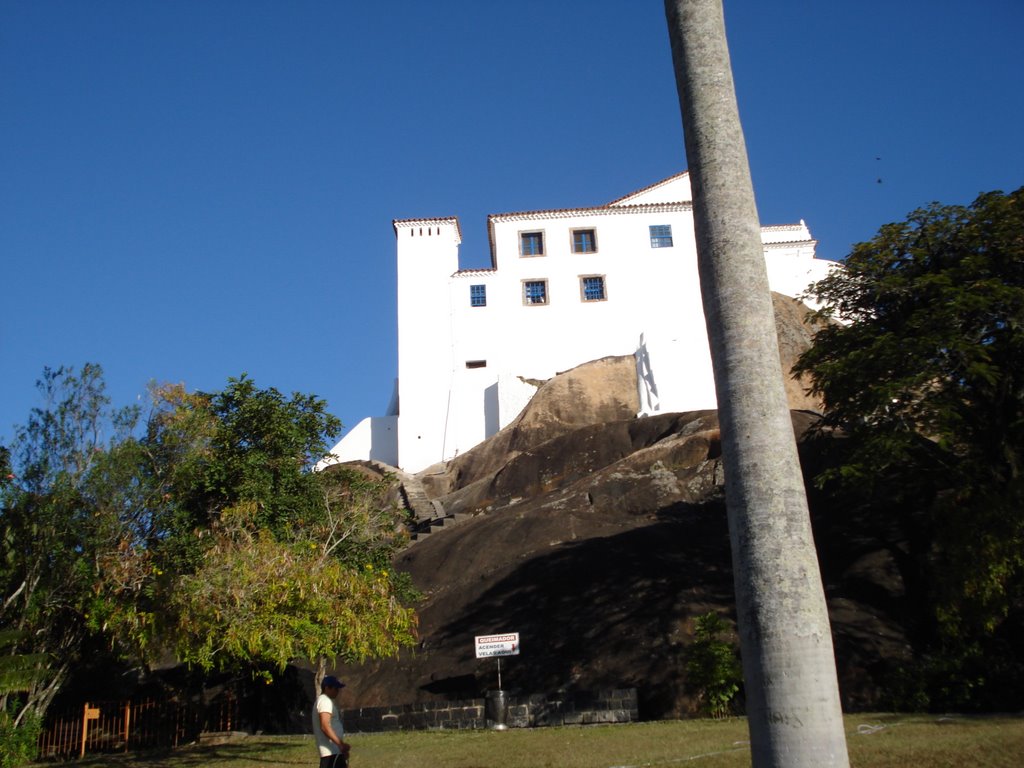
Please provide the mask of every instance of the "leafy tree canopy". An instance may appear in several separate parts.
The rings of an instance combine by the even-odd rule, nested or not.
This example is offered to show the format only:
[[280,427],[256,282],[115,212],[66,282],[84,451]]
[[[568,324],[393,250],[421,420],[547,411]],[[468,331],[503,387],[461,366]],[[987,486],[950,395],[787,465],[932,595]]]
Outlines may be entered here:
[[0,630],[14,630],[22,640],[13,646],[14,653],[31,651],[35,658],[46,658],[45,666],[22,698],[24,711],[44,711],[64,680],[88,634],[82,618],[95,585],[95,560],[105,545],[105,519],[99,513],[94,481],[109,461],[110,449],[134,426],[135,411],[110,409],[99,366],[85,365],[80,373],[67,368],[45,369],[37,385],[45,405],[32,411],[26,424],[15,432],[6,481],[0,488],[0,538],[3,542],[0,575]]
[[841,428],[848,437],[849,452],[844,463],[821,479],[845,495],[846,502],[883,509],[902,525],[900,547],[913,558],[928,585],[927,603],[945,639],[978,637],[992,633],[1008,613],[1020,607],[1024,554],[1024,494],[1021,489],[1024,454],[1024,188],[1012,193],[991,192],[966,207],[934,204],[914,212],[903,222],[885,225],[873,240],[857,245],[844,264],[809,291],[825,305],[819,315],[840,321],[821,330],[794,370],[813,374],[814,390],[825,399],[827,425]]
[[413,641],[414,615],[399,605],[388,571],[369,564],[355,569],[331,554],[330,539],[316,536],[281,541],[251,527],[253,507],[243,504],[224,513],[231,521],[217,529],[213,545],[205,552],[201,566],[193,573],[181,578],[171,596],[175,647],[179,658],[207,669],[222,664],[222,659],[246,659],[283,667],[289,660],[340,656],[350,661],[395,654],[402,644]]
[[391,654],[402,644],[413,642],[416,615],[398,599],[402,577],[367,581],[364,566],[402,543],[399,512],[383,498],[383,484],[359,481],[346,471],[310,472],[341,424],[316,397],[294,394],[288,399],[273,389],[260,390],[245,376],[230,380],[223,392],[190,394],[178,386],[157,388],[136,475],[154,484],[156,525],[134,532],[104,564],[105,588],[95,603],[93,621],[118,628],[117,637],[133,641],[146,654],[165,648],[171,638],[179,658],[207,669],[241,663],[282,668],[294,658],[341,657],[355,659]]
[[246,376],[231,380],[221,393],[189,393],[181,384],[153,387],[150,411],[110,409],[99,366],[87,365],[79,372],[66,368],[45,371],[39,385],[44,400],[0,460],[9,461],[1,488],[0,533],[5,545],[0,570],[0,630],[15,629],[32,638],[32,650],[47,660],[48,674],[36,680],[23,701],[25,709],[43,712],[88,639],[99,638],[146,661],[172,649],[182,660],[205,669],[243,667],[256,671],[283,668],[290,660],[356,659],[391,654],[414,640],[416,616],[403,600],[411,594],[404,578],[384,567],[402,541],[402,514],[385,497],[387,482],[368,480],[353,470],[310,471],[341,425],[318,397],[259,388]]
[[291,523],[306,517],[321,504],[319,484],[308,469],[326,453],[328,440],[341,429],[340,420],[326,412],[326,403],[314,396],[295,393],[288,399],[275,389],[259,390],[249,378],[231,379],[223,391],[210,395],[199,395],[187,404],[177,403],[176,419],[196,417],[209,423],[201,447],[204,459],[201,474],[195,487],[186,489],[197,514],[212,514],[243,499],[256,504],[255,524],[282,534]]

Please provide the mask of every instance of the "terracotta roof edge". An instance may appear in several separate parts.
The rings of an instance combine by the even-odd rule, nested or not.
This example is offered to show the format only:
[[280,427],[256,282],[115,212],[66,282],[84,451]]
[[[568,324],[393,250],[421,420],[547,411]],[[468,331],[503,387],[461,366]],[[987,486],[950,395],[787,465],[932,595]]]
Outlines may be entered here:
[[657,188],[689,174],[688,169],[667,178],[627,194],[612,201],[607,204],[609,206],[615,206],[628,199],[639,195]]

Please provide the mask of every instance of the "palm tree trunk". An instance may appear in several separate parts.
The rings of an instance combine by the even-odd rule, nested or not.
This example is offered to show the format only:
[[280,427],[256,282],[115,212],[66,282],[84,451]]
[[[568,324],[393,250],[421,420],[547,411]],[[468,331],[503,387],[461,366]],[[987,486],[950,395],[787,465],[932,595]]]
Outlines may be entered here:
[[820,767],[848,765],[831,634],[790,416],[785,396],[759,224],[731,72],[721,0],[665,0],[692,187],[700,280],[718,397],[738,619],[754,766]]

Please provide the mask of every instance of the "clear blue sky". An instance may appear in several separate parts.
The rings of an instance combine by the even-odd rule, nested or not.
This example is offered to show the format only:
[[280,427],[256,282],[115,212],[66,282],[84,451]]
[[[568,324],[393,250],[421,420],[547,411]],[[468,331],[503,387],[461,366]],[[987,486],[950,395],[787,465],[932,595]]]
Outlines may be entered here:
[[[115,404],[136,402],[150,380],[175,381],[210,392],[245,371],[261,386],[319,394],[348,426],[386,409],[396,371],[395,273],[392,219],[457,215],[463,226],[463,267],[487,265],[487,213],[603,204],[686,168],[662,3],[657,0],[365,2],[314,0],[0,0],[0,441],[38,404],[34,384],[44,365],[102,363]],[[1024,185],[1024,1],[864,0],[857,2],[725,0],[733,63],[762,224],[808,221],[822,257],[842,258],[852,245],[927,202],[968,203],[980,192]]]

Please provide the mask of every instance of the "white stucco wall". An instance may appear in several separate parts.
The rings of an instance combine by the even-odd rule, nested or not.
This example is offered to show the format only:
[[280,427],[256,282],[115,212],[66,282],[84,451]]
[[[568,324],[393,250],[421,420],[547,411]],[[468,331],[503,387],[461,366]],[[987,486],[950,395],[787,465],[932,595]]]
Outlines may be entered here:
[[[683,173],[602,207],[490,215],[489,220],[494,269],[458,272],[459,225],[456,219],[395,221],[398,265],[399,393],[397,464],[412,473],[468,450],[513,420],[535,390],[531,380],[544,380],[587,361],[611,355],[637,355],[643,413],[715,408],[716,402],[699,286],[688,175]],[[798,224],[764,228],[766,263],[772,289],[794,297],[823,275],[832,263],[813,259],[816,245],[803,221]],[[524,280],[547,280],[548,304],[527,305],[522,297]],[[603,276],[607,298],[602,301],[582,301],[582,276]],[[520,255],[520,236],[523,231],[544,233],[544,256]],[[592,228],[597,238],[593,253],[573,253],[572,231]],[[652,248],[649,226],[671,225],[673,246]],[[486,286],[486,307],[471,306],[470,291],[472,286]]]
[[394,466],[398,466],[398,416],[367,417],[363,419],[354,427],[348,430],[344,438],[332,450],[331,455],[317,464],[315,469],[319,470],[326,466],[334,463],[359,460],[372,459]]
[[461,236],[457,220],[450,218],[403,221],[395,222],[398,287],[399,369],[398,392],[399,416],[398,451],[400,466],[416,471],[451,454],[450,444],[454,425],[458,424],[458,415],[451,411],[452,393],[460,389],[453,376],[453,318],[449,299],[451,276],[458,268],[458,248]]

